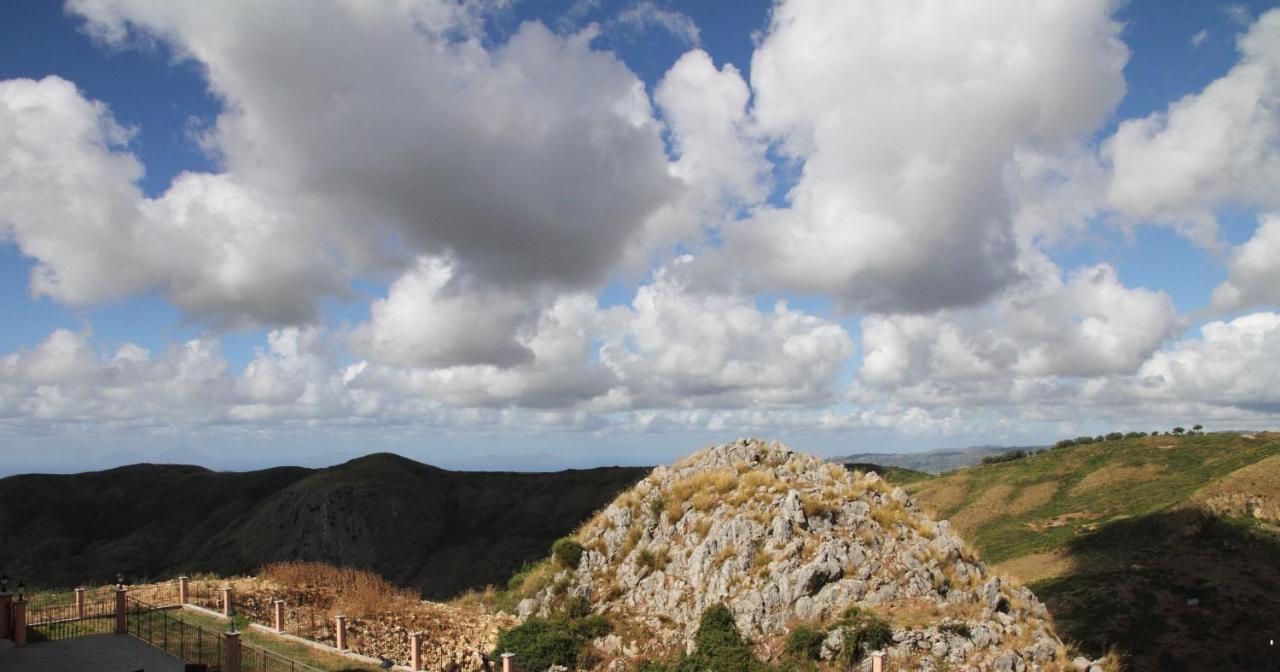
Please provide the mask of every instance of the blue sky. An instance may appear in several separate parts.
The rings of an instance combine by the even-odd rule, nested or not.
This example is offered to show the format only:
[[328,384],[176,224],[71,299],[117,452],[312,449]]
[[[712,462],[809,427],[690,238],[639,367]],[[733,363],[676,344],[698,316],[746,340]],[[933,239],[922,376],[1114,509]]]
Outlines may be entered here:
[[[1245,61],[1263,73],[1242,96],[1276,100],[1267,3],[1105,2],[1025,8],[1000,26],[978,3],[945,35],[910,34],[921,46],[913,57],[866,26],[932,25],[911,3],[864,2],[824,17],[819,3],[610,1],[422,3],[403,18],[358,15],[339,1],[303,11],[313,32],[269,29],[270,12],[222,12],[176,3],[17,0],[0,9],[0,133],[36,148],[0,170],[31,178],[1,187],[0,330],[0,429],[11,464],[50,468],[195,452],[208,462],[236,466],[325,459],[388,448],[454,467],[526,467],[661,462],[711,441],[758,433],[825,454],[993,443],[1035,443],[1133,420],[1145,427],[1195,414],[1223,427],[1272,426],[1276,369],[1256,366],[1276,348],[1274,268],[1257,265],[1272,241],[1259,219],[1274,211],[1275,109],[1174,121],[1171,106],[1222,110],[1216,91],[1245,81],[1233,68]],[[1172,172],[1205,162],[1169,155],[1182,133],[1232,139],[1216,175],[1252,175],[1257,184]],[[412,39],[397,23],[417,22],[418,41],[444,57],[371,48],[343,63],[326,61],[326,39]],[[1217,399],[1178,377],[1228,353],[1256,377]],[[928,89],[932,77],[992,87],[932,109],[891,107]],[[972,54],[993,43],[1004,61],[956,73],[934,47]],[[929,185],[937,210],[867,178],[884,173]],[[1027,156],[1072,171],[1067,178],[1008,181]],[[334,101],[379,99],[404,114],[339,115]],[[60,134],[21,113],[44,104],[43,118],[85,122]],[[197,383],[183,378],[183,353],[208,353]],[[902,138],[901,156],[870,156],[880,136]],[[977,99],[989,123],[946,114]],[[1066,98],[1018,69],[1061,76]],[[105,157],[128,158],[142,173],[131,179]],[[919,253],[893,257],[897,240],[911,240]],[[489,147],[477,118],[506,139]],[[1186,184],[1185,194],[1161,194],[1158,184]],[[126,128],[118,139],[82,129]],[[36,286],[32,272],[51,273],[52,286]],[[1001,238],[1002,251],[970,241]],[[146,350],[122,359],[122,345]]]

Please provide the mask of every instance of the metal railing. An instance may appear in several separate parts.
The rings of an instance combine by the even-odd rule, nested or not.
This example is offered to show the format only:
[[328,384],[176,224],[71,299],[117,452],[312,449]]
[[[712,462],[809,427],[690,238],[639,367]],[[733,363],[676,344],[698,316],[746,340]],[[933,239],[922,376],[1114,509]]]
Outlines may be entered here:
[[241,643],[241,672],[324,672],[319,669],[275,653],[264,648],[245,643]]
[[40,600],[28,602],[26,616],[27,642],[32,643],[61,640],[96,634],[113,633],[115,624],[115,596],[107,593],[86,591],[82,601],[77,601],[75,594],[43,595]]
[[128,633],[180,658],[187,663],[207,665],[210,670],[222,670],[226,663],[226,644],[222,633],[211,631],[178,619],[167,612],[130,598],[127,614]]

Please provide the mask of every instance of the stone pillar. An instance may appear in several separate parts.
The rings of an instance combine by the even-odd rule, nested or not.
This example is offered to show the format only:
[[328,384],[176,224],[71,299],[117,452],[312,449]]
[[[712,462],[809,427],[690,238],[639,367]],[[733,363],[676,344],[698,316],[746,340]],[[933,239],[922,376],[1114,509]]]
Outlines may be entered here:
[[75,589],[75,598],[76,616],[79,620],[85,618],[85,590],[82,586]]
[[9,630],[10,606],[12,603],[12,594],[5,592],[0,593],[0,639],[5,639],[9,638]]
[[503,672],[512,672],[513,668],[513,659],[516,655],[512,653],[503,653],[501,655]]
[[189,582],[190,580],[188,576],[180,576],[178,579],[178,589],[179,605],[186,605],[189,601]]
[[410,633],[410,643],[411,671],[416,672],[422,670],[421,659],[421,652],[422,634],[419,632]]
[[229,586],[224,586],[222,589],[222,614],[227,617],[231,617],[233,594],[233,589]]
[[284,601],[280,599],[275,599],[273,602],[273,627],[278,632],[284,632]]
[[120,587],[116,589],[115,612],[115,634],[127,634],[128,630],[127,615],[127,589]]
[[13,634],[14,647],[21,647],[25,646],[27,642],[26,623],[26,601],[23,599],[19,599],[12,602]]
[[884,661],[884,652],[874,652],[872,655],[872,672],[885,672]]
[[225,659],[226,665],[223,672],[241,672],[241,658],[240,633],[232,631],[225,633],[226,643]]
[[346,617],[340,614],[335,617],[335,636],[336,648],[340,650],[346,650]]

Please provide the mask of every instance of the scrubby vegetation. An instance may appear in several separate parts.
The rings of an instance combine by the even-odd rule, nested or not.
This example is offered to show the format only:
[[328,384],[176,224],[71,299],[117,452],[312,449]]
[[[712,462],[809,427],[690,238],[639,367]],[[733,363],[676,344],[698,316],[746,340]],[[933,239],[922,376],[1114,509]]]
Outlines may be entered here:
[[1029,453],[1025,450],[1021,449],[1016,449],[1000,454],[987,456],[982,459],[982,464],[993,464],[1018,460],[1027,457]]
[[572,669],[579,665],[587,645],[593,639],[609,633],[609,623],[602,617],[594,615],[575,618],[564,615],[549,619],[530,617],[523,624],[500,633],[493,657],[497,658],[502,653],[515,653],[516,670],[523,672],[543,671],[553,665],[562,665]]
[[552,556],[565,567],[572,569],[576,569],[580,562],[584,549],[582,545],[573,539],[568,537],[562,537],[554,542],[551,548]]
[[841,661],[848,666],[858,662],[869,652],[889,645],[892,641],[892,632],[889,624],[870,611],[860,609],[855,606],[846,610],[840,621],[833,626],[832,630],[838,629],[842,631],[844,645],[841,652]]
[[683,654],[673,663],[667,664],[651,661],[640,667],[647,672],[769,672],[769,666],[754,657],[751,644],[742,638],[735,624],[732,612],[725,605],[713,605],[703,612],[695,639],[695,648],[692,654]]

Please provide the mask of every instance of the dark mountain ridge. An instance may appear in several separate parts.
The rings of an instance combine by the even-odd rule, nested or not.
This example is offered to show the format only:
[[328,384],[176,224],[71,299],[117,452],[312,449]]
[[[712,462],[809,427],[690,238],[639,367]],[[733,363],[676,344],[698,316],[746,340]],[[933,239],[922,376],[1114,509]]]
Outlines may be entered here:
[[552,540],[567,533],[649,472],[649,468],[617,467],[538,473],[452,472],[382,452],[323,469],[285,467],[243,472],[216,472],[199,466],[140,464],[72,475],[27,474],[0,478],[0,570],[31,585],[62,586],[109,581],[119,572],[137,580],[206,571],[224,575],[248,573],[269,561],[310,560],[369,569],[437,600],[489,584],[500,584],[525,562],[543,557]]

